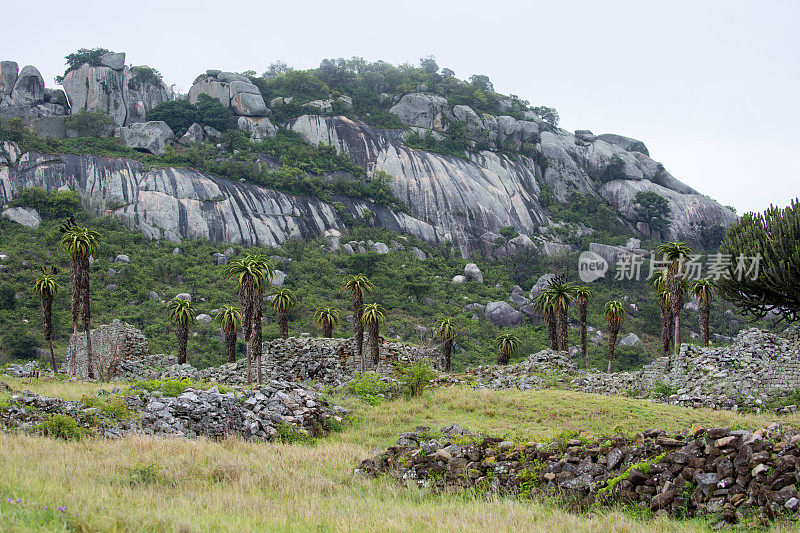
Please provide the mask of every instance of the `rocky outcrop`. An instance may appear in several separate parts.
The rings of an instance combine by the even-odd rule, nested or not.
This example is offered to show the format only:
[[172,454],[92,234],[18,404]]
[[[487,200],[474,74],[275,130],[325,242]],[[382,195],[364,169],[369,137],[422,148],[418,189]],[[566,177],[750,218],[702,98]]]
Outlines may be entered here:
[[[44,81],[38,69],[29,65],[24,67],[21,72],[16,62],[3,60],[0,64],[0,117],[21,118],[30,124],[33,130],[43,137],[51,136],[40,132],[39,122],[45,118],[60,117],[64,115],[66,111],[63,105],[66,101],[62,92],[45,88]],[[60,126],[63,130],[63,118]],[[40,128],[46,131],[48,128]]]
[[392,131],[377,130],[343,117],[324,117],[305,115],[291,122],[289,127],[300,133],[313,145],[322,142],[350,155],[352,159],[372,172],[380,170],[392,175],[391,185],[396,195],[410,207],[413,216],[430,224],[442,240],[450,240],[459,246],[464,254],[479,247],[479,237],[488,231],[497,231],[504,226],[515,226],[521,234],[535,235],[537,226],[550,222],[546,211],[538,202],[539,187],[536,178],[536,166],[533,160],[524,156],[511,157],[486,151],[473,155],[470,160],[438,155],[410,148],[403,144],[401,134]]
[[[673,217],[668,238],[702,244],[704,227],[730,224],[735,218],[733,212],[676,180],[657,163],[641,152],[630,152],[600,139],[588,143],[563,130],[541,131],[536,147],[541,156],[536,159],[520,154],[513,157],[486,150],[470,154],[468,160],[440,155],[408,148],[398,132],[374,129],[343,117],[325,117],[306,115],[291,122],[288,127],[300,133],[312,144],[325,143],[335,147],[371,172],[384,171],[393,177],[391,184],[395,193],[410,206],[414,216],[429,223],[463,250],[478,249],[481,235],[509,226],[541,245],[545,239],[539,238],[540,228],[553,223],[539,202],[540,184],[545,183],[559,199],[566,202],[573,191],[595,196],[597,191],[631,221],[636,220],[634,197],[638,190],[654,190],[670,201]],[[445,113],[438,100],[416,95],[402,107],[409,123],[429,125],[435,131],[435,117]],[[602,184],[597,181],[615,157],[621,159],[621,178]]]
[[446,99],[440,96],[426,93],[413,93],[404,95],[389,111],[407,125],[441,132],[447,128],[447,123],[455,117],[450,110]]
[[636,139],[614,134],[602,134],[597,136],[597,138],[611,144],[618,146],[624,150],[630,152],[639,152],[649,157],[649,152],[644,143]]
[[[140,231],[150,238],[178,241],[182,238],[198,238],[249,245],[276,246],[292,237],[313,238],[323,235],[326,230],[333,229],[343,232],[348,228],[331,204],[307,197],[292,196],[251,184],[238,182],[201,173],[191,169],[166,168],[145,170],[137,161],[65,154],[57,156],[28,153],[20,156],[16,165],[0,165],[0,204],[9,203],[24,187],[39,186],[50,191],[68,189],[77,192],[83,197],[85,206],[95,214],[108,214],[118,219],[130,229]],[[364,201],[336,196],[332,199],[341,203],[355,218],[365,209],[372,211],[378,224],[395,231],[410,234],[432,243],[444,241],[437,229],[419,219]]]
[[36,209],[21,207],[14,207],[2,211],[2,218],[6,218],[12,221],[32,229],[37,229],[41,222],[41,217]]
[[174,94],[163,82],[153,77],[137,76],[136,67],[132,69],[124,65],[125,53],[108,53],[102,57],[99,65],[84,64],[66,73],[62,84],[66,93],[73,114],[82,110],[89,111],[100,111],[109,115],[118,126],[122,126],[146,121],[148,112],[156,105],[174,99]]
[[152,122],[136,123],[130,125],[130,126],[119,128],[117,134],[120,139],[121,144],[135,149],[141,151],[156,155],[161,155],[168,142],[174,139],[174,134],[170,127],[163,121],[150,121]]
[[196,103],[201,94],[205,94],[220,101],[224,106],[232,108],[237,115],[250,117],[267,115],[269,111],[258,88],[246,76],[235,73],[210,70],[198,77],[190,89],[187,97],[192,104]]

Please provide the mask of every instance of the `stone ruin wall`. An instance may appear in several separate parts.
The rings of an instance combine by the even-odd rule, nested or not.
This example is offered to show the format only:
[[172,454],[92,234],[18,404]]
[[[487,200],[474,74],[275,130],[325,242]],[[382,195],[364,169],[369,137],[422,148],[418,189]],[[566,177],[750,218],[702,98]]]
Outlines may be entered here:
[[[91,331],[94,370],[97,377],[108,379],[115,375],[117,365],[121,360],[140,359],[148,356],[148,340],[138,329],[128,324],[115,320],[111,324],[102,325]],[[68,362],[70,354],[76,351],[76,360],[77,376],[87,377],[87,364],[86,337],[83,332],[76,335],[72,335],[67,355]],[[68,370],[67,362],[64,367]]]
[[741,331],[731,346],[706,348],[696,345],[682,344],[678,354],[659,357],[652,363],[643,367],[638,376],[639,387],[643,390],[651,390],[654,386],[663,383],[679,388],[689,383],[712,388],[715,384],[724,383],[723,392],[733,395],[741,393],[740,384],[757,384],[760,390],[772,395],[800,390],[800,335],[796,328],[780,334],[774,334],[755,329]]
[[[334,368],[343,374],[351,375],[361,370],[360,361],[357,353],[355,340],[351,338],[322,338],[300,337],[301,338],[277,339],[264,343],[265,370],[274,373],[279,367],[294,364],[300,359],[311,359],[330,368]],[[379,347],[379,362],[377,366],[372,362],[369,341],[364,341],[364,349],[365,371],[376,371],[384,375],[393,375],[396,365],[408,365],[420,360],[426,360],[433,368],[440,369],[441,365],[438,350],[429,347],[408,345],[397,342],[383,342]]]

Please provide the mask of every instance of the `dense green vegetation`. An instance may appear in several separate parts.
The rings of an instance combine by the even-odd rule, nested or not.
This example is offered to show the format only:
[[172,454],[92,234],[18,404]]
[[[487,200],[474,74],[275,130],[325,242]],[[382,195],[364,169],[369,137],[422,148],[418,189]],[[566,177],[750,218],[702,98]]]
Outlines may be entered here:
[[196,104],[191,103],[185,99],[164,102],[154,107],[148,114],[148,121],[164,121],[169,125],[177,137],[181,137],[192,124],[197,123],[203,126],[209,126],[221,132],[225,132],[236,128],[236,123],[233,111],[228,107],[223,105],[220,101],[205,94],[201,94]]
[[728,256],[730,264],[726,271],[728,275],[719,281],[721,295],[736,303],[755,316],[762,317],[773,314],[783,320],[794,322],[800,318],[800,245],[800,200],[794,199],[787,208],[770,207],[765,213],[746,213],[728,229],[719,252]]
[[[349,296],[340,289],[346,274],[365,273],[378,288],[366,301],[378,303],[388,310],[388,325],[382,330],[387,337],[397,336],[411,342],[427,341],[431,332],[421,337],[416,326],[432,329],[443,317],[455,317],[460,331],[452,354],[453,368],[458,371],[469,365],[495,362],[494,340],[500,331],[483,318],[473,319],[473,312],[462,309],[468,303],[506,300],[515,282],[528,290],[542,273],[562,273],[569,281],[578,281],[575,254],[548,259],[512,257],[501,262],[487,262],[478,254],[469,260],[478,262],[486,279],[483,285],[472,281],[459,285],[450,284],[451,277],[462,272],[467,261],[455,255],[450,247],[432,248],[414,239],[378,229],[354,227],[347,239],[371,239],[387,243],[394,240],[405,245],[407,250],[381,255],[370,253],[351,256],[326,252],[320,240],[305,242],[292,239],[279,248],[256,250],[288,259],[275,264],[287,274],[285,285],[293,291],[298,301],[289,316],[289,334],[307,333],[322,334],[312,315],[318,307],[332,307],[348,318],[351,305]],[[225,267],[215,265],[213,255],[229,245],[187,239],[178,245],[183,253],[173,256],[174,243],[148,241],[143,235],[125,230],[118,222],[77,212],[78,222],[100,233],[99,250],[91,267],[93,325],[106,323],[115,318],[134,324],[149,337],[152,353],[176,352],[174,330],[161,300],[167,300],[184,291],[193,294],[197,313],[208,313],[237,301],[235,281],[227,278]],[[36,347],[46,346],[41,332],[39,300],[32,288],[40,267],[55,264],[68,273],[68,256],[59,246],[58,220],[46,220],[34,231],[0,219],[0,252],[10,255],[0,286],[0,324],[2,357],[32,357]],[[613,298],[637,305],[637,310],[630,309],[621,333],[636,332],[648,342],[644,348],[618,350],[614,369],[631,368],[642,364],[658,351],[659,323],[658,310],[652,289],[644,282],[608,280],[591,284],[597,295],[588,306],[588,326],[605,330],[602,305]],[[225,346],[215,324],[194,324],[191,329],[188,346],[188,360],[199,367],[225,362]],[[69,289],[58,292],[53,303],[53,337],[57,353],[62,359],[70,330]],[[719,297],[711,303],[711,332],[730,335],[746,324],[731,305]],[[521,344],[516,360],[549,346],[546,329],[541,324],[513,328]],[[278,338],[279,330],[274,312],[267,308],[264,338]],[[605,346],[589,345],[589,361],[597,368],[604,368]],[[684,338],[697,329],[697,313],[685,313]],[[409,251],[413,245],[423,248],[430,258],[420,262]],[[344,319],[333,335],[350,336],[351,323]],[[570,327],[569,345],[578,345],[578,330]],[[129,255],[131,264],[112,262],[117,254]],[[58,282],[64,287],[70,286],[64,273]],[[22,197],[37,200],[38,194],[27,194]],[[155,291],[159,299],[150,299],[150,291]],[[570,310],[571,323],[576,317],[574,308]],[[238,344],[240,358],[245,346]]]

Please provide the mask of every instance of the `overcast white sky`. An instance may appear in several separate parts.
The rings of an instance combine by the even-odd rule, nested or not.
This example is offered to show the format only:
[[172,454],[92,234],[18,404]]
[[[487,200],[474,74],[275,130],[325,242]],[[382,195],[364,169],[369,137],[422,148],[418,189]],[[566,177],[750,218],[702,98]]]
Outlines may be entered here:
[[451,67],[462,79],[476,73],[489,75],[498,92],[517,94],[537,105],[556,107],[562,118],[561,127],[622,134],[644,140],[653,156],[679,179],[741,212],[764,209],[771,203],[783,206],[797,196],[800,176],[800,2],[789,0],[708,0],[656,2],[609,0],[573,1],[408,1],[400,2],[352,1],[140,1],[133,3],[46,0],[35,3],[10,2],[2,8],[6,22],[0,35],[0,57],[39,67],[49,88],[54,86],[53,78],[64,70],[63,56],[80,48],[102,47],[127,53],[128,64],[147,64],[160,70],[167,82],[186,92],[195,76],[208,68],[263,72],[272,61],[283,60],[297,68],[316,67],[323,58],[360,56],[370,60],[383,59],[394,63],[415,62],[424,55],[434,55],[441,67]]

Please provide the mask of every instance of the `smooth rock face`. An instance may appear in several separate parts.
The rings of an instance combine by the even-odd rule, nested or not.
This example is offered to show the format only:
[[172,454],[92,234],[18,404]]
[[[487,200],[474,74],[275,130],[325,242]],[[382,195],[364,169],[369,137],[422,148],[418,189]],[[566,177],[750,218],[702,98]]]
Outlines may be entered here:
[[[331,205],[316,199],[289,195],[255,185],[206,175],[191,169],[155,169],[145,172],[137,161],[65,154],[58,156],[29,154],[14,166],[0,166],[0,205],[12,201],[24,187],[39,186],[49,191],[69,189],[91,199],[90,208],[96,214],[105,214],[108,205],[124,205],[114,209],[111,215],[130,229],[139,231],[150,238],[177,241],[183,238],[198,238],[247,245],[275,246],[291,238],[312,239],[331,229],[346,232],[347,226]],[[429,224],[405,214],[397,213],[371,203],[342,198],[341,202],[352,215],[356,216],[365,209],[371,209],[382,226],[415,236],[427,242],[437,243],[437,233]]]
[[[542,153],[549,161],[544,173],[532,159],[522,155],[511,158],[494,152],[484,151],[470,155],[469,161],[411,149],[403,144],[401,135],[390,131],[374,129],[342,117],[325,117],[306,115],[293,120],[288,126],[314,144],[322,142],[350,155],[353,161],[370,170],[382,170],[394,177],[390,185],[397,196],[406,200],[414,216],[434,226],[442,240],[446,234],[462,251],[476,249],[480,235],[513,225],[522,235],[535,236],[539,228],[551,224],[546,210],[538,203],[540,181],[546,183],[561,200],[567,201],[572,192],[594,195],[595,186],[587,176],[600,174],[614,155],[620,157],[625,164],[626,180],[616,180],[602,186],[601,194],[617,204],[626,216],[635,218],[634,198],[636,190],[663,190],[676,215],[670,233],[671,238],[697,243],[703,239],[698,224],[702,220],[708,225],[727,224],[736,219],[731,211],[679,182],[642,153],[627,151],[599,139],[588,146],[577,146],[574,135],[561,130],[540,132]],[[684,206],[690,206],[689,212],[680,212]]]
[[12,61],[0,61],[0,102],[10,97],[17,79],[19,72],[19,68],[17,63]]
[[620,147],[624,150],[631,152],[639,152],[649,157],[649,152],[644,143],[641,141],[631,138],[614,134],[602,134],[597,136],[597,138]]
[[399,102],[392,107],[389,111],[397,116],[403,122],[408,125],[439,131],[444,131],[446,127],[446,121],[454,117],[448,107],[446,99],[438,95],[419,93],[405,94]]
[[11,102],[16,106],[21,106],[32,105],[44,101],[44,81],[39,71],[34,67],[29,65],[24,67],[15,80],[14,87],[11,93]]
[[167,143],[174,138],[174,134],[170,127],[163,121],[153,121],[142,123],[137,123],[118,129],[118,135],[122,144],[132,148],[148,152],[155,155],[162,154]]
[[483,275],[479,267],[474,263],[468,263],[465,267],[464,274],[467,279],[471,279],[479,283],[483,283]]
[[14,207],[2,211],[2,217],[32,229],[37,229],[41,222],[41,218],[37,210],[32,208],[18,207]]
[[505,327],[521,325],[524,321],[522,315],[506,302],[488,302],[485,309],[486,318],[491,321],[494,325],[501,327]]
[[124,72],[104,66],[92,66],[88,64],[83,65],[66,73],[62,84],[69,100],[73,115],[81,110],[90,111],[100,111],[109,115],[119,127],[127,124],[127,105],[128,87],[126,83]]
[[153,80],[139,81],[124,64],[125,53],[110,53],[103,56],[100,67],[85,64],[65,74],[63,84],[73,114],[82,110],[89,111],[100,111],[109,115],[118,126],[122,126],[145,121],[150,110],[158,104],[174,99],[173,91],[164,83]]
[[251,140],[255,142],[260,142],[269,137],[273,137],[278,133],[278,128],[274,125],[272,123],[268,117],[248,117],[242,116],[238,118],[237,123],[238,128],[248,132]]

